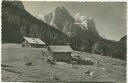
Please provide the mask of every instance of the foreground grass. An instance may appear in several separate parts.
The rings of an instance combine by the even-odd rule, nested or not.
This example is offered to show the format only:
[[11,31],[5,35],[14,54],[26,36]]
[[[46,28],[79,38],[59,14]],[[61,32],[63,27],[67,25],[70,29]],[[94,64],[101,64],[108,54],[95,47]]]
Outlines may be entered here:
[[[12,81],[23,82],[42,82],[46,81],[50,82],[61,81],[84,81],[103,82],[118,82],[125,83],[126,81],[126,61],[121,60],[107,57],[102,56],[83,52],[76,51],[71,55],[80,55],[83,59],[86,58],[90,58],[95,64],[93,65],[88,66],[86,65],[76,65],[73,67],[72,68],[71,64],[59,64],[51,66],[46,62],[46,58],[50,55],[46,54],[42,55],[42,50],[45,54],[48,51],[44,48],[21,48],[21,45],[19,44],[3,44],[2,47],[2,65],[5,65],[4,67],[2,66],[2,81],[6,81],[7,82]],[[88,71],[95,73],[91,76],[87,75],[83,72]],[[52,79],[53,75],[56,75],[58,79],[59,80],[54,80]],[[28,66],[25,64],[29,62],[32,62],[32,66]],[[101,64],[96,64],[96,62],[99,61],[100,63]]]

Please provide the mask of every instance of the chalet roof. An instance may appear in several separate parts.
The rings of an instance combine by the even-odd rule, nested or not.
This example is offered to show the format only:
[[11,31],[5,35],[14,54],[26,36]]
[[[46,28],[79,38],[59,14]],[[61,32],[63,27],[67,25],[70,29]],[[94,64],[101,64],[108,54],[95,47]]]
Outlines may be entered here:
[[24,37],[24,39],[30,43],[37,44],[45,44],[43,41],[38,38],[36,38]]
[[70,46],[58,45],[51,45],[53,46],[49,46],[51,51],[54,52],[73,52],[72,48]]

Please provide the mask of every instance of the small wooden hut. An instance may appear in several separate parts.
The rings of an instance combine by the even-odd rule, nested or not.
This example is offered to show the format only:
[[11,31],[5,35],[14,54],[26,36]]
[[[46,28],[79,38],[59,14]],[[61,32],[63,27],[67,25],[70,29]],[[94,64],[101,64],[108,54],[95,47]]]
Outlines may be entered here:
[[30,47],[39,48],[46,47],[46,45],[41,39],[37,38],[24,37],[24,40],[22,44],[22,47]]
[[49,46],[49,51],[50,51],[52,56],[54,60],[58,61],[67,62],[71,62],[71,55],[73,51],[71,47],[70,46],[66,46],[60,45],[61,46],[57,45],[59,46],[54,45],[53,46]]

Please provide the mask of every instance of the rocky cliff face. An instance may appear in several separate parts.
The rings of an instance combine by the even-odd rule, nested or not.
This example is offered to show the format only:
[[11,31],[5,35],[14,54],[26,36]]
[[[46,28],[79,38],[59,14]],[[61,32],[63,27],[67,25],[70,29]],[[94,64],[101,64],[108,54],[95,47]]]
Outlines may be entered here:
[[91,33],[93,35],[98,36],[98,33],[95,26],[95,22],[94,22],[93,18],[89,17],[81,16],[78,14],[73,17],[74,16],[71,16],[67,9],[64,7],[58,7],[55,9],[56,10],[52,12],[44,17],[45,21],[52,26],[56,27],[57,29],[70,36],[74,36],[78,35],[82,36],[84,35],[85,37],[86,33]]
[[75,23],[73,23],[79,25],[82,29],[87,31],[90,32],[95,35],[99,35],[98,31],[96,29],[95,23],[93,18],[91,17],[82,16],[78,13],[74,16],[75,20]]

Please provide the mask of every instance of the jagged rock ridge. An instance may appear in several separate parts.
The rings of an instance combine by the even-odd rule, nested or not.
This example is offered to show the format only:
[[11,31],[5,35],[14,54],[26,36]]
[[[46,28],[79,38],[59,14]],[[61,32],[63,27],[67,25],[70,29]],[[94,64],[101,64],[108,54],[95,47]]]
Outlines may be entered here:
[[93,18],[89,17],[81,16],[78,14],[74,16],[74,17],[70,15],[70,14],[66,8],[62,6],[63,7],[58,7],[54,10],[56,11],[54,11],[49,14],[44,16],[44,21],[45,19],[46,23],[51,24],[49,25],[54,26],[59,30],[63,32],[68,35],[74,36],[75,35],[80,35],[78,34],[82,32],[84,35],[86,32],[90,32],[94,35],[98,35],[98,33],[95,26],[95,22],[94,22]]

